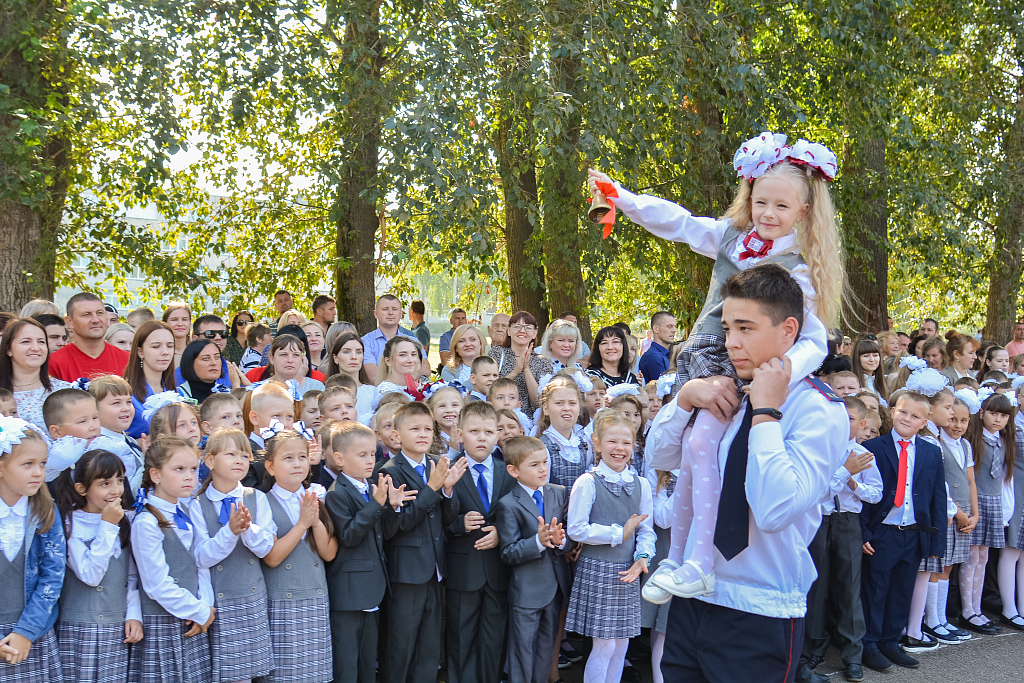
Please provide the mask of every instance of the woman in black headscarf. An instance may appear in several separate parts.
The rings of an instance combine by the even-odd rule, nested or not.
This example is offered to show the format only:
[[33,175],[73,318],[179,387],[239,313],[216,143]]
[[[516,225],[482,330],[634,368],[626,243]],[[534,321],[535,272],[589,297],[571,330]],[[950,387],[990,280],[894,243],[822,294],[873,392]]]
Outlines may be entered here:
[[184,382],[178,385],[177,390],[183,397],[193,399],[198,403],[202,403],[212,393],[230,392],[230,387],[217,382],[223,371],[223,365],[220,351],[214,341],[203,338],[190,342],[183,351],[179,368]]

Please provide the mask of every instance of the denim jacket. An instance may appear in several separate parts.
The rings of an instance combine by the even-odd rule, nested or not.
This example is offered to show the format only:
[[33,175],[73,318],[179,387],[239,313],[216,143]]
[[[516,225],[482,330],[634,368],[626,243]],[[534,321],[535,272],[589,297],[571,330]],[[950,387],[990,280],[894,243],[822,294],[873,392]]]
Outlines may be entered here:
[[25,607],[13,631],[34,642],[54,626],[58,615],[58,600],[63,583],[66,564],[66,543],[61,516],[55,508],[55,520],[46,533],[38,533],[38,519],[31,519],[25,537]]

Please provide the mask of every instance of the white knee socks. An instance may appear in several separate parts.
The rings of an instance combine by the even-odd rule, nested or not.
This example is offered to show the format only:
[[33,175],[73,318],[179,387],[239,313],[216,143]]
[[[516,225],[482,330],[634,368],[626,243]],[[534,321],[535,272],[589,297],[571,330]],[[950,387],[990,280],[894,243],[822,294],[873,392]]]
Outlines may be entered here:
[[927,597],[925,609],[925,617],[924,624],[933,629],[943,623],[938,620],[937,604],[938,590],[938,583],[929,581],[927,588]]
[[947,608],[949,585],[949,579],[940,579],[936,585],[937,589],[936,613],[939,624],[944,624],[948,623]]
[[998,563],[998,585],[1003,605],[1002,614],[1009,619],[1019,615],[1018,604],[1020,600],[1020,588],[1017,584],[1020,565],[1021,551],[1010,547],[1006,547],[1002,549]]

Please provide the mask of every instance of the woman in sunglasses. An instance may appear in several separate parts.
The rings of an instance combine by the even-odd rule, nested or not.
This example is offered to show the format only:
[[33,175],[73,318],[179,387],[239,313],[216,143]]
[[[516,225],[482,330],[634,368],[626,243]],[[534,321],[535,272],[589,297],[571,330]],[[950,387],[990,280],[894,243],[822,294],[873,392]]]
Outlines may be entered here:
[[246,333],[248,328],[254,321],[253,315],[248,310],[242,310],[235,314],[231,322],[230,328],[226,344],[222,352],[223,357],[228,361],[236,364],[240,363],[242,356],[247,345]]

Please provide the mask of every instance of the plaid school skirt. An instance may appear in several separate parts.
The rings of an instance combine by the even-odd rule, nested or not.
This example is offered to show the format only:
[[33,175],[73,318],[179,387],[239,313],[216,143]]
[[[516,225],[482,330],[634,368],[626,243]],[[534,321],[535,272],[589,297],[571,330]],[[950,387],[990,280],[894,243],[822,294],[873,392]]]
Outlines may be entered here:
[[324,597],[296,600],[269,600],[269,618],[274,667],[273,672],[263,680],[267,683],[278,683],[297,681],[312,683],[328,682],[333,680],[333,670],[328,598]]
[[970,544],[995,548],[1005,548],[1005,534],[1002,515],[1002,501],[1001,496],[992,496],[978,494],[978,500],[980,516],[979,521],[971,535]]
[[185,633],[189,628],[183,620],[167,615],[143,615],[143,639],[132,647],[128,681],[146,683],[163,683],[170,681],[185,683],[209,683],[212,679],[212,667],[208,633],[202,633],[186,638]]
[[230,682],[265,676],[272,671],[274,664],[268,616],[267,596],[265,590],[260,596],[231,599],[217,599],[215,605],[217,613],[209,631],[210,637],[214,683]]
[[673,397],[689,379],[717,376],[726,376],[732,378],[736,383],[738,389],[749,382],[739,378],[729,358],[725,345],[725,338],[716,334],[694,333],[687,339],[677,358],[676,379],[672,389]]
[[948,525],[946,531],[946,545],[944,557],[940,558],[924,557],[919,566],[919,571],[935,573],[942,573],[946,567],[962,563],[968,560],[971,541],[971,534],[965,533],[958,530],[955,522]]
[[566,630],[592,637],[609,639],[634,637],[640,634],[641,624],[641,585],[639,580],[626,584],[620,580],[619,572],[629,570],[632,562],[611,562],[580,555],[572,588],[566,623]]
[[65,681],[80,683],[122,683],[128,678],[129,664],[129,644],[123,642],[125,638],[125,622],[109,623],[61,622],[57,623],[57,639]]
[[[63,675],[57,639],[54,630],[51,628],[33,643],[25,660],[13,666],[0,659],[0,680],[4,683],[62,683],[66,681],[73,683],[77,678],[64,679]],[[16,622],[0,625],[0,632],[4,637],[13,632]]]

